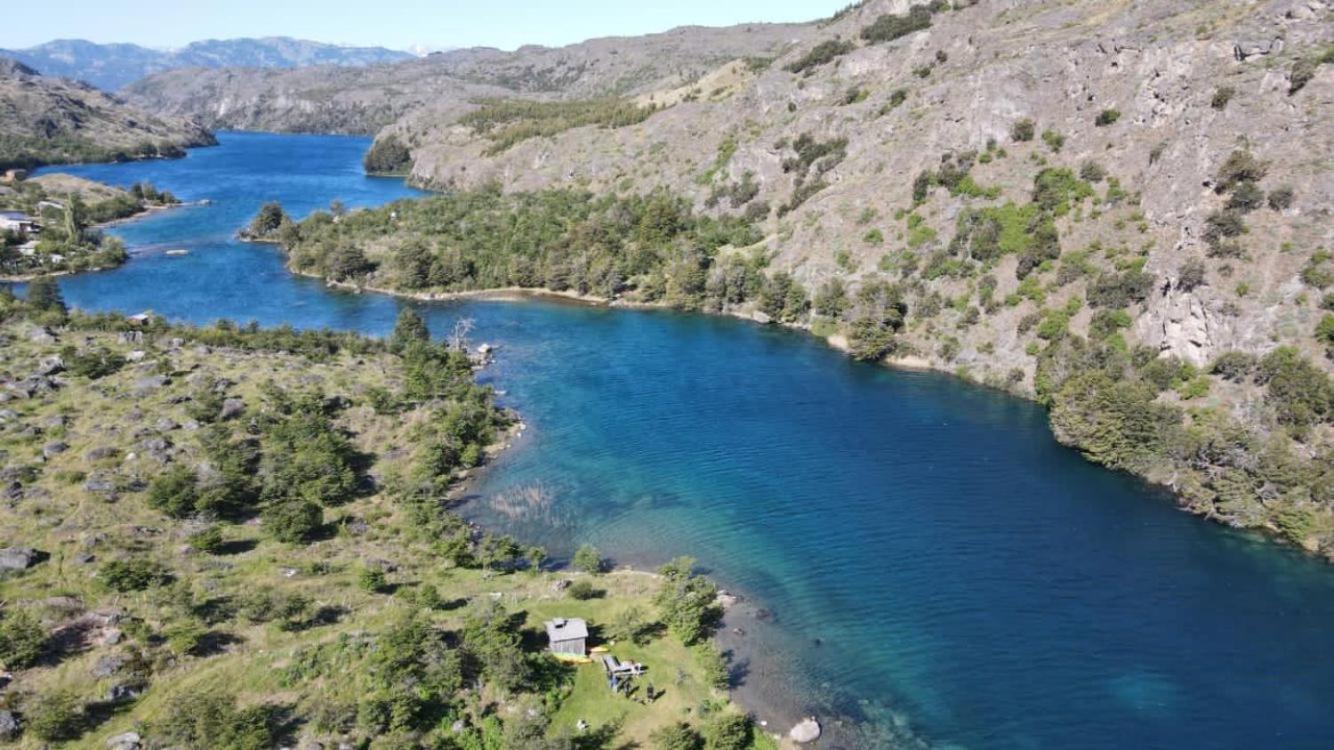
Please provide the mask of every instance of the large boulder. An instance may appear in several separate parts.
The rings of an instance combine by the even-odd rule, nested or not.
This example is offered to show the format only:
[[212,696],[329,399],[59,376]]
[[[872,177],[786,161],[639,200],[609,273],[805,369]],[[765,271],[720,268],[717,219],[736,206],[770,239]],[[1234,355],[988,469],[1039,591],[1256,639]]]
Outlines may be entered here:
[[814,742],[819,739],[822,733],[820,724],[813,718],[808,718],[793,726],[789,733],[789,738],[794,742],[801,744],[808,744]]
[[0,710],[0,742],[11,742],[17,739],[21,732],[21,724],[18,716],[15,712],[7,710]]
[[0,549],[0,571],[6,570],[11,571],[28,569],[41,561],[41,553],[31,548],[12,547]]

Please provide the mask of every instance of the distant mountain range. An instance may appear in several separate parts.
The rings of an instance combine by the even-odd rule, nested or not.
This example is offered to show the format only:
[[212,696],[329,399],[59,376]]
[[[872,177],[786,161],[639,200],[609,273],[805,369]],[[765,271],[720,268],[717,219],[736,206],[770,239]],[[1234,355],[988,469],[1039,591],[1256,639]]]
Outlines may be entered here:
[[292,68],[321,65],[359,66],[412,59],[413,54],[377,47],[348,47],[283,37],[198,41],[178,50],[162,51],[131,44],[100,44],[82,40],[56,40],[25,49],[15,50],[0,49],[0,56],[13,58],[44,74],[79,79],[107,91],[114,91],[151,74],[182,68]]

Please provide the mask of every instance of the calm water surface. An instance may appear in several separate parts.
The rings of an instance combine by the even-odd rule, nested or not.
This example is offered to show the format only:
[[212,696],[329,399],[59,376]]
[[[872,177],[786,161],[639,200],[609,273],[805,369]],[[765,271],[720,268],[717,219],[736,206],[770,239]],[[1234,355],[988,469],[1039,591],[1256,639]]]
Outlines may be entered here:
[[[747,652],[761,654],[741,670],[771,699],[856,717],[878,734],[913,734],[934,744],[976,748],[1318,748],[1334,746],[1334,569],[1179,513],[1163,498],[1124,477],[1095,468],[1053,442],[1038,407],[936,375],[899,373],[853,363],[808,337],[728,319],[657,312],[612,311],[546,303],[466,303],[421,307],[437,333],[462,316],[476,320],[475,340],[500,344],[501,360],[484,375],[529,422],[529,433],[486,474],[467,513],[563,553],[589,541],[620,560],[652,564],[678,554],[692,554],[720,580],[749,597],[738,612]],[[274,249],[238,244],[231,236],[267,200],[279,199],[298,217],[337,198],[351,206],[378,204],[415,193],[397,181],[365,178],[358,167],[365,139],[223,134],[221,148],[198,150],[182,161],[70,168],[65,170],[122,185],[146,178],[186,199],[213,201],[117,227],[136,255],[122,270],[61,280],[67,298],[82,309],[133,312],[148,309],[195,323],[224,318],[385,333],[402,303],[381,296],[341,294],[286,273]],[[189,257],[165,257],[170,248],[189,248]]]

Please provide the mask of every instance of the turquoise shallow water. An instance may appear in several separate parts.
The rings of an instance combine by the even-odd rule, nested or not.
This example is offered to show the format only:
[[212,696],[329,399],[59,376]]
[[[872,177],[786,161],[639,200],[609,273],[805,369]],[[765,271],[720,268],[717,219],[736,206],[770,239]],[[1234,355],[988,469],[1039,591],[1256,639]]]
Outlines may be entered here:
[[[566,553],[585,540],[623,561],[652,565],[676,554],[692,554],[723,583],[749,597],[738,612],[747,652],[762,655],[739,671],[768,696],[819,712],[848,714],[879,730],[900,722],[926,741],[972,748],[1318,748],[1334,746],[1334,569],[1176,511],[1168,500],[1131,479],[1096,468],[1053,442],[1040,408],[934,374],[893,372],[851,362],[809,337],[735,320],[655,311],[615,311],[543,302],[421,305],[437,333],[462,316],[476,320],[475,340],[500,344],[499,362],[483,375],[531,425],[524,438],[484,474],[466,511],[473,517]],[[297,216],[337,198],[354,207],[412,195],[400,182],[364,178],[357,167],[364,139],[224,134],[221,148],[195,151],[186,160],[65,169],[119,184],[146,178],[187,198],[214,201],[117,227],[137,256],[121,270],[61,280],[67,299],[85,310],[149,310],[197,323],[222,318],[385,333],[402,303],[386,297],[337,293],[286,273],[275,250],[230,239],[264,200],[279,198]],[[189,247],[187,258],[166,257],[162,249]]]

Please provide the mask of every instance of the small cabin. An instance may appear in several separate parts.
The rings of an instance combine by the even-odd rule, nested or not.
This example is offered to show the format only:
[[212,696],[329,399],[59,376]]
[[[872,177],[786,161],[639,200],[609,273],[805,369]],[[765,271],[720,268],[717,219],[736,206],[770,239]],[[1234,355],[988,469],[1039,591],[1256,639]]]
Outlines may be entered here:
[[0,231],[9,231],[24,235],[32,234],[38,231],[39,225],[33,218],[21,212],[13,211],[0,211]]
[[586,641],[588,637],[588,630],[585,620],[574,618],[558,618],[544,623],[549,643],[549,650],[554,654],[581,657],[586,657]]

